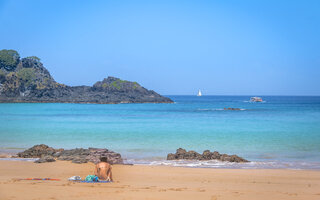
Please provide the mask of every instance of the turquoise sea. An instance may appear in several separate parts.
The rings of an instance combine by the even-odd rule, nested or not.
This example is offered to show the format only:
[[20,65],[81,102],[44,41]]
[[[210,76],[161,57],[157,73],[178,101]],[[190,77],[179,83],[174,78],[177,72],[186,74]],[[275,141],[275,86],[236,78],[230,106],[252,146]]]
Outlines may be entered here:
[[[167,96],[176,102],[172,104],[72,104],[50,103],[6,103],[0,104],[0,152],[16,151],[42,143],[58,148],[93,147],[107,148],[121,153],[128,163],[143,164],[200,167],[253,168],[282,168],[305,169],[320,169],[320,97],[286,96],[262,96],[264,102],[260,103],[249,102],[250,96]],[[165,160],[167,153],[173,152],[180,147],[201,152],[207,149],[216,150],[221,153],[236,154],[254,162],[247,164],[235,164],[212,161],[202,162],[190,161],[170,162]],[[226,107],[241,108],[241,111],[227,111],[222,109]]]

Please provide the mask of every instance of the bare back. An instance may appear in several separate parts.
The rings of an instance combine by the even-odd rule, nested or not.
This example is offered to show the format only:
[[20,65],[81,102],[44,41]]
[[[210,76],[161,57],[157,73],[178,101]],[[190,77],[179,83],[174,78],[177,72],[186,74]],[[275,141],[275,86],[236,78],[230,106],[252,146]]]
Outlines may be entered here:
[[101,162],[97,164],[96,163],[95,171],[95,175],[99,177],[99,179],[104,180],[106,180],[113,181],[112,176],[112,171],[111,173],[112,168],[110,164],[106,162]]

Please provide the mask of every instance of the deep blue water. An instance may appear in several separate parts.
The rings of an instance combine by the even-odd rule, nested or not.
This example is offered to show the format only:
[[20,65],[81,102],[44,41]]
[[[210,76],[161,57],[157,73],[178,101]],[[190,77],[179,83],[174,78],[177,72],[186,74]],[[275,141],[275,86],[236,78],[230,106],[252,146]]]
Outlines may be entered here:
[[[0,151],[15,148],[27,148],[40,143],[44,143],[57,148],[94,147],[104,147],[121,153],[129,162],[149,164],[173,164],[164,161],[167,153],[173,152],[180,147],[201,152],[207,149],[220,151],[220,153],[237,154],[254,162],[254,166],[272,167],[305,168],[320,168],[320,97],[284,96],[262,96],[264,103],[249,103],[250,96],[168,96],[174,100],[175,104],[112,104],[108,105],[90,104],[31,103],[0,104]],[[221,166],[221,163],[209,163],[198,164],[190,163],[180,163],[181,165],[211,167]],[[241,108],[241,111],[224,111],[225,107]]]

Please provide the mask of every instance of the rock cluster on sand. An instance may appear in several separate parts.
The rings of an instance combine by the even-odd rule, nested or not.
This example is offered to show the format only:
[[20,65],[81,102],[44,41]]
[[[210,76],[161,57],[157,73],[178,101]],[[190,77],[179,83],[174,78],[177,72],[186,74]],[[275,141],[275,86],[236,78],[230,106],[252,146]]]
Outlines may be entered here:
[[51,162],[55,162],[56,161],[54,157],[50,155],[44,155],[39,158],[41,159],[36,160],[35,163],[40,163]]
[[175,154],[170,153],[170,154],[167,155],[167,160],[212,160],[216,160],[232,162],[249,162],[249,161],[243,158],[236,155],[220,154],[218,151],[210,152],[210,150],[206,150],[201,154],[194,151],[187,151],[184,149],[180,148],[178,149],[177,149]]
[[65,149],[55,149],[44,144],[39,144],[41,145],[36,145],[31,148],[28,149],[24,151],[17,154],[19,156],[17,157],[28,158],[40,158],[42,156],[53,156],[55,153],[63,151]]
[[107,157],[109,163],[114,164],[123,164],[123,160],[120,154],[107,149],[91,148],[87,149],[79,148],[69,150],[59,149],[55,149],[46,145],[42,144],[40,145],[36,145],[28,149],[23,152],[18,153],[17,157],[28,158],[40,158],[39,160],[35,161],[36,163],[53,162],[57,159],[62,160],[72,161],[74,163],[85,163],[90,162],[97,163],[100,161],[100,157]]
[[73,162],[74,163],[83,163],[90,162],[97,163],[100,161],[100,157],[106,157],[108,158],[108,162],[112,164],[123,164],[123,161],[120,154],[109,150],[107,149],[91,148],[87,149],[77,148],[78,149],[65,150],[61,152],[59,152],[54,156],[57,156],[58,160],[69,160]]

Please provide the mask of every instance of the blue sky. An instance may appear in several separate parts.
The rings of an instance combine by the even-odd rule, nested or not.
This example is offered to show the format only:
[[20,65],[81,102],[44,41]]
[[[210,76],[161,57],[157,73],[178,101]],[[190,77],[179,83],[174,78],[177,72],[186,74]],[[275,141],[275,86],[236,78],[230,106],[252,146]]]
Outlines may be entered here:
[[162,94],[195,94],[199,88],[206,94],[215,95],[320,95],[320,1],[275,1],[269,0],[253,1],[164,1],[68,1],[48,0],[10,1],[0,0],[0,49],[16,49],[22,57],[34,55],[39,57],[57,81],[70,85],[91,85],[107,76],[114,76],[127,80],[136,81],[147,88],[152,89]]

